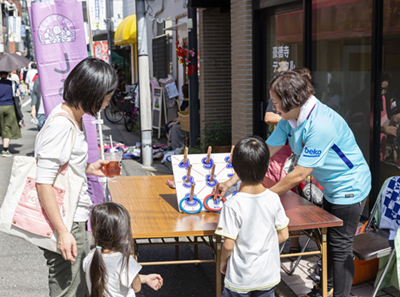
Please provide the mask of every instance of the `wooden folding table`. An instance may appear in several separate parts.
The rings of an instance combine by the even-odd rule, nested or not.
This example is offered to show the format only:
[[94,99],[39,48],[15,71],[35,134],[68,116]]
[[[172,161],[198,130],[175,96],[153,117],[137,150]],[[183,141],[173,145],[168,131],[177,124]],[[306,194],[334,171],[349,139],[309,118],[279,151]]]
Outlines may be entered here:
[[[129,211],[131,218],[132,236],[135,240],[140,239],[149,239],[148,243],[139,245],[173,245],[192,244],[195,248],[195,259],[191,260],[164,261],[140,263],[142,265],[158,265],[204,263],[216,262],[216,296],[220,297],[222,288],[220,270],[221,244],[221,237],[214,233],[218,223],[219,213],[202,212],[198,214],[187,214],[179,212],[175,190],[166,185],[167,179],[173,179],[173,176],[139,176],[119,177],[109,180],[109,190],[113,201],[121,204]],[[281,195],[281,201],[290,220],[289,230],[299,230],[321,228],[322,239],[320,243],[323,269],[322,287],[327,288],[327,257],[326,236],[327,228],[341,225],[342,221],[292,192]],[[197,244],[206,244],[214,254],[213,260],[198,260],[197,255]],[[263,184],[269,188],[275,183],[270,180],[266,179]],[[179,242],[179,237],[187,237],[190,242]],[[162,239],[162,243],[153,243],[151,239]],[[173,238],[176,242],[165,242],[165,238]],[[188,237],[194,237],[193,241]],[[326,289],[323,295],[326,297]]]

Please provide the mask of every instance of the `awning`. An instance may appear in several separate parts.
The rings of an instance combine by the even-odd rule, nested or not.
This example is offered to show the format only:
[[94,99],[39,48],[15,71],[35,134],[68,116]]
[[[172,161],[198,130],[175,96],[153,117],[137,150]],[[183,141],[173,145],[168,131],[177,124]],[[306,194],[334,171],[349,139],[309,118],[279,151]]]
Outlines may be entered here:
[[129,45],[131,43],[136,43],[137,41],[137,35],[136,20],[136,16],[135,14],[127,17],[123,19],[123,20],[119,25],[115,33],[114,40],[115,45],[121,46],[125,45]]

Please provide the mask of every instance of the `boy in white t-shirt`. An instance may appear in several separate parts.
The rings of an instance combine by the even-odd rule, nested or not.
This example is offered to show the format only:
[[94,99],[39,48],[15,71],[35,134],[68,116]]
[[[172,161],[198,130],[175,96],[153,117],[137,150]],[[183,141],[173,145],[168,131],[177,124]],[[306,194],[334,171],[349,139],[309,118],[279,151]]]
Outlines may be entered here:
[[239,193],[229,199],[224,205],[221,212],[217,229],[215,233],[225,237],[221,258],[221,273],[225,274],[225,286],[221,297],[234,296],[251,296],[274,297],[274,288],[280,281],[280,267],[279,244],[288,239],[288,226],[289,220],[286,215],[278,195],[265,188],[262,183],[269,164],[269,149],[265,142],[259,137],[246,137],[239,141],[233,152],[232,159],[232,166],[242,182],[242,188]]

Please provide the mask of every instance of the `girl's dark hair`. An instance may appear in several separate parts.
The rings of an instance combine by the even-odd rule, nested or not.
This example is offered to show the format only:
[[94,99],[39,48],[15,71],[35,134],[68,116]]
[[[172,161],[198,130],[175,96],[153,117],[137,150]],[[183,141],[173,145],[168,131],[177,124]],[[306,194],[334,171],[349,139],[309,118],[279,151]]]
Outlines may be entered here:
[[[90,268],[91,292],[91,297],[95,297],[104,296],[106,293],[111,296],[108,291],[106,286],[107,280],[107,269],[106,269],[102,254],[102,250],[107,249],[116,252],[122,253],[123,257],[121,271],[129,268],[129,258],[131,253],[133,253],[132,235],[129,212],[121,205],[113,202],[106,202],[95,206],[92,211],[90,223],[91,221],[92,232],[96,246],[102,247],[101,249],[97,248],[95,250]],[[129,279],[129,273],[127,270],[127,276]]]
[[270,83],[270,90],[274,92],[279,98],[282,102],[282,109],[284,112],[288,112],[294,108],[301,106],[308,100],[310,96],[314,94],[315,92],[310,82],[305,78],[301,75],[293,71],[286,71],[275,77]]
[[92,57],[88,57],[80,62],[70,73],[64,83],[63,100],[76,108],[81,108],[86,113],[95,117],[97,113],[101,109],[105,96],[114,92],[117,87],[118,81],[114,69],[107,63],[99,59]]
[[233,151],[232,162],[232,166],[242,182],[247,185],[256,185],[262,183],[265,175],[268,169],[270,158],[270,154],[269,149],[267,145],[260,137],[256,136],[252,136],[250,137],[246,137],[240,140],[235,147]]

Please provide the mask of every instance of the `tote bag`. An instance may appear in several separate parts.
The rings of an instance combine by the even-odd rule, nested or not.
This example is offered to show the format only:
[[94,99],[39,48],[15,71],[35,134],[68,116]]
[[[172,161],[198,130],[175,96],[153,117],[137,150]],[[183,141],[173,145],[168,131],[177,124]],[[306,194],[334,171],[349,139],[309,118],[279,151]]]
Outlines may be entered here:
[[[0,231],[10,235],[22,238],[38,246],[54,252],[60,253],[57,247],[58,236],[46,214],[40,202],[37,191],[36,182],[36,158],[24,156],[15,156],[13,163],[10,181],[3,203],[0,210]],[[69,167],[67,163],[59,169],[53,185],[59,207],[60,214],[69,232],[72,226],[80,192],[85,178],[76,175]],[[48,122],[56,116],[66,116],[72,123],[72,119],[66,114],[60,113],[53,116],[46,124],[42,131],[44,132]],[[76,125],[72,124],[74,131],[72,139],[73,145],[75,140]],[[37,137],[41,137],[39,133]]]

